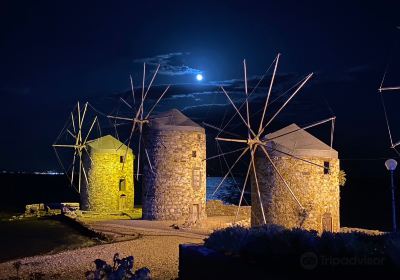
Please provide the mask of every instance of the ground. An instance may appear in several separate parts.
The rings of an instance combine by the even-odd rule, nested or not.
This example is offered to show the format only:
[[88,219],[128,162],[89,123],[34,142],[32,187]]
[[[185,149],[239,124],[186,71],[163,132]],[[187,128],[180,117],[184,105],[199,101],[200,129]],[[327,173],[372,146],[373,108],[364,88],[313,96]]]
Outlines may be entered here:
[[[20,271],[20,275],[25,278],[31,273],[42,273],[45,275],[44,279],[84,279],[85,272],[89,270],[94,270],[94,259],[99,258],[111,263],[114,254],[118,252],[121,257],[132,255],[135,257],[135,268],[139,268],[145,266],[150,269],[154,279],[175,279],[178,275],[178,245],[182,243],[202,243],[202,237],[197,236],[161,235],[154,233],[147,235],[145,234],[139,239],[102,245],[59,253],[54,255],[47,255],[21,259],[22,265]],[[6,279],[12,276],[16,276],[16,271],[13,265],[15,261],[0,264],[0,277]]]
[[0,263],[0,279],[7,279],[17,274],[14,264],[20,261],[22,265],[19,272],[22,277],[29,278],[30,273],[41,273],[45,275],[42,279],[83,279],[86,271],[94,269],[94,260],[99,258],[111,263],[115,253],[119,253],[123,257],[132,255],[135,259],[135,269],[145,266],[149,268],[154,279],[174,279],[178,277],[178,260],[179,244],[195,243],[200,245],[211,231],[216,228],[223,227],[232,222],[233,217],[212,217],[200,226],[189,228],[175,228],[181,224],[169,221],[122,220],[110,219],[106,220],[92,217],[83,220],[92,228],[112,236],[115,242],[91,247],[66,251],[59,253],[31,257]]
[[[210,217],[203,223],[191,228],[185,228],[180,222],[164,221],[154,221],[119,219],[115,217],[86,216],[80,220],[96,231],[111,237],[112,243],[77,249],[69,250],[53,254],[48,254],[18,259],[0,263],[0,279],[9,279],[18,275],[14,264],[21,263],[19,274],[23,279],[32,279],[34,273],[44,274],[43,279],[84,279],[85,271],[94,270],[94,260],[98,258],[106,261],[110,264],[115,253],[119,253],[121,257],[134,256],[135,260],[134,268],[137,269],[145,266],[149,268],[154,279],[176,279],[178,275],[179,253],[179,244],[186,244],[190,243],[201,244],[213,230],[231,225],[234,218],[233,216],[222,216]],[[356,229],[344,228],[343,231],[352,231]],[[377,234],[375,231],[369,233]]]

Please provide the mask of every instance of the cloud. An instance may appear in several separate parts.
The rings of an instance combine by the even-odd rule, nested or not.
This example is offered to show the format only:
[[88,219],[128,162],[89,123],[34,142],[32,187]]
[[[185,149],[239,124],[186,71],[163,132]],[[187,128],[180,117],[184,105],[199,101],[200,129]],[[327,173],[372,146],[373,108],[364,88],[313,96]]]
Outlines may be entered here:
[[[234,110],[233,106],[218,85],[223,85],[230,97],[238,108],[246,101],[243,79],[238,79],[230,79],[200,84],[182,84],[174,85],[163,98],[157,107],[156,111],[160,112],[175,108],[179,109],[191,116],[198,116],[199,119],[217,115],[228,110]],[[275,112],[286,100],[294,90],[299,81],[305,77],[292,73],[283,73],[276,76],[269,102],[269,112]],[[263,108],[268,91],[271,75],[262,76],[258,75],[248,77],[249,93],[250,95],[248,99],[252,112],[258,113],[259,110]],[[290,105],[297,112],[310,107],[309,104],[312,104],[313,96],[311,96],[313,83],[310,82],[311,89],[302,89],[308,94],[299,94],[295,99],[291,100]],[[165,86],[163,85],[156,85],[147,100],[147,104],[152,104],[159,97]],[[284,111],[284,115],[288,116],[292,109]],[[126,92],[127,96],[130,96],[130,92]],[[258,87],[254,90],[254,88],[258,83]],[[163,55],[164,58],[170,55]],[[258,82],[263,78],[261,82]]]
[[[207,107],[215,105],[216,106],[232,106],[227,98],[221,89],[217,87],[213,90],[209,90],[208,86],[202,91],[200,88],[195,91],[191,91],[187,88],[185,93],[180,92],[172,94],[164,98],[163,101],[167,103],[174,102],[181,102],[178,104],[185,104],[183,108],[184,111]],[[239,106],[246,101],[246,97],[245,92],[240,80],[230,80],[233,82],[229,85],[225,86],[225,89],[236,106]],[[274,103],[281,104],[285,97],[286,96],[293,91],[286,91],[294,84],[292,83],[284,83],[284,85],[276,85],[272,92],[270,103]],[[248,98],[250,103],[264,103],[268,89],[267,87],[261,85],[252,93],[252,87],[248,87],[251,94]],[[193,104],[187,105],[188,102]]]
[[217,94],[221,92],[219,91],[205,91],[201,92],[196,92],[180,94],[174,94],[168,97],[171,99],[189,98],[198,98],[203,96]]
[[227,103],[222,103],[220,104],[213,103],[209,104],[202,104],[196,105],[186,106],[180,111],[184,112],[190,110],[203,108],[216,107],[224,107],[230,105]]
[[[269,73],[264,75],[255,75],[247,77],[248,91],[252,92],[256,86],[256,91],[267,92],[270,84],[271,76]],[[280,73],[275,76],[275,80],[273,86],[273,90],[276,91],[283,90],[288,87],[292,85],[297,83],[302,76],[292,73]],[[223,87],[227,89],[245,92],[245,83],[243,78],[234,78],[232,79],[221,80],[215,81],[211,81],[207,84],[219,87]]]
[[172,52],[174,53],[163,54],[152,57],[142,58],[134,60],[134,63],[144,63],[155,66],[160,65],[160,69],[159,69],[158,73],[162,75],[175,76],[194,74],[198,74],[203,72],[201,70],[189,67],[183,63],[183,58],[191,54],[187,52]]

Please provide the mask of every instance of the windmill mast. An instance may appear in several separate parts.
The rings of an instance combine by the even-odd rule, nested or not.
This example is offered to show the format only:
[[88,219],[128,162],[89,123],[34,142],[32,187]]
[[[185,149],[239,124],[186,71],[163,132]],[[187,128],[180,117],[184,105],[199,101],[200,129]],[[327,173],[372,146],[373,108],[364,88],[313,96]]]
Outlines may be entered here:
[[[146,65],[144,62],[143,67],[143,73],[141,85],[140,103],[138,108],[136,110],[136,100],[139,98],[135,98],[135,93],[133,83],[132,76],[130,76],[130,84],[131,88],[133,105],[129,104],[129,102],[120,96],[120,100],[132,111],[132,115],[128,117],[124,116],[108,115],[107,117],[111,119],[129,121],[133,124],[128,138],[125,142],[127,142],[124,159],[126,157],[127,153],[132,141],[135,131],[138,136],[137,148],[138,147],[136,179],[138,180],[140,174],[141,162],[141,156],[142,148],[144,151],[146,160],[147,160],[151,170],[153,170],[152,164],[150,162],[145,139],[143,136],[143,126],[149,123],[151,115],[156,107],[167,92],[171,85],[168,85],[150,109],[145,115],[145,102],[149,92],[158,73],[160,65],[158,65],[148,85],[146,87]],[[122,166],[123,170],[125,166],[125,161]]]

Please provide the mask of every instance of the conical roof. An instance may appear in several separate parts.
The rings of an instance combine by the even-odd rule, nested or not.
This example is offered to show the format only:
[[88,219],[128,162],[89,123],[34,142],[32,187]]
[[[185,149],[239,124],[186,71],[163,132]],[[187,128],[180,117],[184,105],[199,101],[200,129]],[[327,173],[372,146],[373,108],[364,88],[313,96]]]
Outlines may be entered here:
[[[110,135],[106,135],[106,136],[101,137],[94,140],[88,141],[87,146],[90,149],[95,151],[96,152],[100,152],[121,153],[125,153],[126,151],[127,146],[121,142],[117,139]],[[131,147],[127,152],[132,153]]]
[[[272,140],[268,144],[270,148],[282,151],[296,156],[303,157],[310,157],[333,158],[338,158],[338,152],[308,132],[301,128],[295,124],[290,125],[272,133],[266,135],[265,140]],[[284,156],[284,154],[277,152],[276,155],[280,155]]]
[[176,109],[174,109],[161,113],[151,118],[149,125],[151,129],[160,130],[179,130],[194,131],[205,132],[204,128],[199,125],[183,114],[183,113]]

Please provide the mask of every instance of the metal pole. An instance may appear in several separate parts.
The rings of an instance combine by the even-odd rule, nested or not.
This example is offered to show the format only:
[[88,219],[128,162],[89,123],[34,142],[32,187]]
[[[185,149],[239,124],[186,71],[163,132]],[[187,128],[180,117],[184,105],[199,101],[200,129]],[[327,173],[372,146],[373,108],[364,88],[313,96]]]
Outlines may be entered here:
[[397,231],[396,218],[396,214],[395,197],[395,193],[394,176],[394,170],[392,170],[390,171],[391,175],[391,183],[392,201],[392,220],[393,232],[395,232]]

